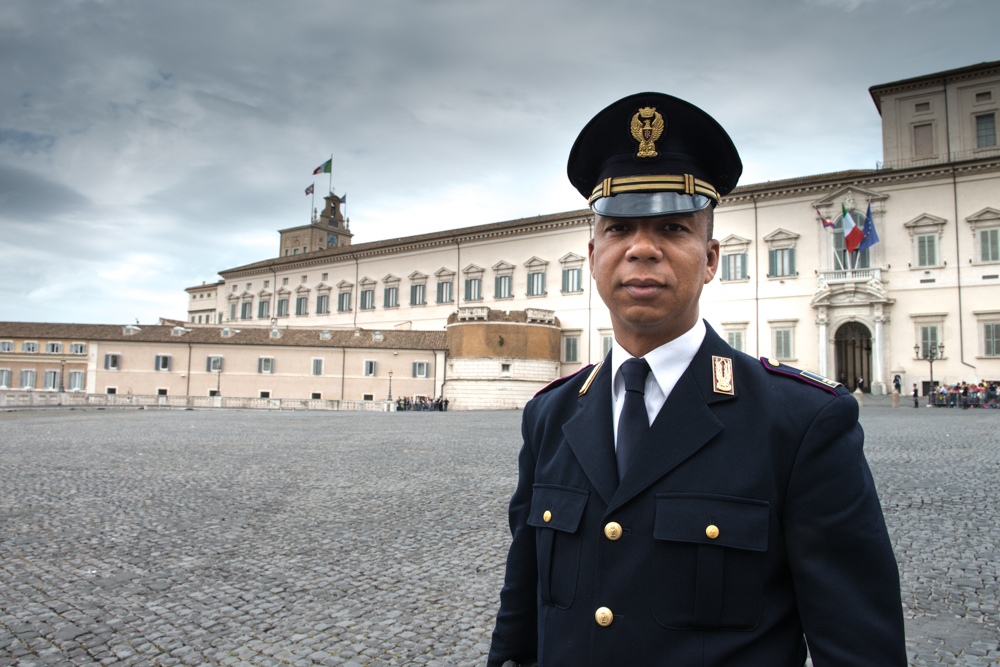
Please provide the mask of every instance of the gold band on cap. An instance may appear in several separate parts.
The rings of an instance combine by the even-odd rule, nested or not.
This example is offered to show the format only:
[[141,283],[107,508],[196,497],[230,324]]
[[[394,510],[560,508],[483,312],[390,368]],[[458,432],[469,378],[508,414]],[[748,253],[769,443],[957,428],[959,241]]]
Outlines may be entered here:
[[662,191],[704,195],[718,203],[720,198],[715,188],[709,183],[689,174],[675,175],[631,176],[605,179],[593,189],[592,194],[588,200],[590,206],[597,199],[627,192],[656,191]]

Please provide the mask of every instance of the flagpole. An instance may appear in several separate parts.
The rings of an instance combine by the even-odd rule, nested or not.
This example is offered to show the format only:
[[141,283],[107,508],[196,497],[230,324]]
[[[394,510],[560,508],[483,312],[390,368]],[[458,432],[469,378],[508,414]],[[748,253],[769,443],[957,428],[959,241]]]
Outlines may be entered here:
[[331,168],[330,171],[329,192],[330,193],[332,193],[332,160],[333,154],[331,154],[330,161]]
[[313,215],[315,199],[315,188],[313,183],[312,191],[311,195],[312,195],[309,218],[310,224],[312,224],[313,220]]

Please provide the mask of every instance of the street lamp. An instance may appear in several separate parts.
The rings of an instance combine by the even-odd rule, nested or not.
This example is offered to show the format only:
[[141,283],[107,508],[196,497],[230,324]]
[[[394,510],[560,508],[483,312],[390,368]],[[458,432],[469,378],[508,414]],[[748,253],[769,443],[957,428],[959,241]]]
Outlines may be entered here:
[[217,371],[217,389],[216,396],[221,396],[221,374],[222,370],[221,365]]
[[921,346],[919,343],[914,346],[915,355],[917,359],[928,360],[930,368],[930,390],[928,394],[928,406],[931,406],[935,387],[933,375],[933,364],[935,359],[943,358],[944,343],[940,343],[936,346],[932,344],[928,344],[926,354],[922,354]]
[[388,371],[389,382],[388,401],[392,402],[391,382],[392,378],[392,374],[393,374],[391,370]]
[[59,378],[60,378],[59,388],[59,392],[62,393],[65,391],[64,385],[65,365],[66,362],[65,359],[61,359],[61,369]]

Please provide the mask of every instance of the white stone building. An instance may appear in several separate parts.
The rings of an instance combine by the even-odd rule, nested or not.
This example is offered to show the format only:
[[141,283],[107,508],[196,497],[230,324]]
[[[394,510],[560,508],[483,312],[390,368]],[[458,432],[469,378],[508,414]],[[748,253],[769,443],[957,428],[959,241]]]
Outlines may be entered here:
[[[883,163],[873,168],[741,186],[724,199],[716,212],[715,234],[722,244],[723,267],[703,295],[702,316],[736,347],[756,356],[771,356],[854,385],[863,377],[865,389],[881,394],[898,374],[907,394],[912,382],[927,390],[931,365],[923,358],[935,350],[934,381],[951,382],[1000,378],[1000,153],[995,136],[1000,89],[1000,61],[872,87],[870,91],[883,126]],[[558,363],[551,364],[552,379],[603,358],[610,346],[611,320],[590,279],[585,259],[594,217],[587,209],[356,245],[334,195],[309,225],[282,230],[278,257],[219,272],[223,280],[190,288],[189,324],[283,327],[441,330],[467,320],[472,312],[505,311],[537,312],[560,329]],[[869,205],[880,242],[861,254],[844,251],[841,211],[846,208],[860,225]],[[513,368],[496,348],[486,356],[498,377]],[[522,364],[539,383],[541,364]],[[817,211],[837,225],[835,230],[825,229]],[[453,376],[468,394],[471,378]],[[443,391],[448,395],[448,372],[459,373],[449,362]]]

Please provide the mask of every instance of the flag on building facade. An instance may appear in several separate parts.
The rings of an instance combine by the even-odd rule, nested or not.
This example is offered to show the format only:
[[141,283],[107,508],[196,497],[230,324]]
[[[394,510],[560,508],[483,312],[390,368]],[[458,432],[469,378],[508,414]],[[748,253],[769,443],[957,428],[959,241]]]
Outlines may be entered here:
[[880,241],[874,226],[871,210],[870,203],[869,201],[863,229],[864,238],[863,239],[858,247],[858,251],[863,251],[869,248],[876,243]]
[[822,222],[823,228],[835,228],[835,224],[831,221],[825,218],[818,208],[814,204],[814,208],[817,214],[820,218]]
[[847,210],[845,205],[842,203],[842,213],[843,227],[845,246],[848,252],[854,252],[858,247],[864,238],[864,234],[861,228],[857,226]]
[[314,193],[314,183],[307,188],[305,190],[305,195],[309,195]]
[[317,168],[313,171],[313,176],[321,173],[331,173],[332,169],[332,159],[330,159]]

